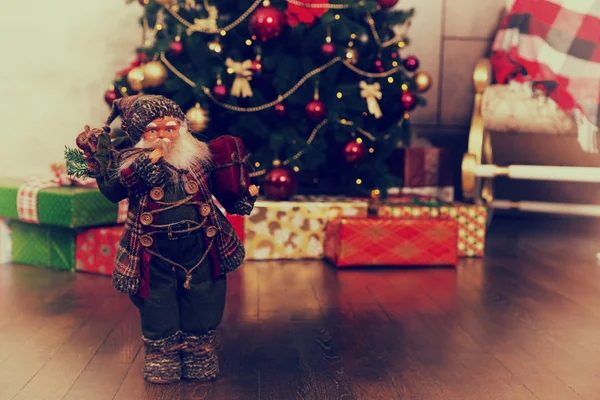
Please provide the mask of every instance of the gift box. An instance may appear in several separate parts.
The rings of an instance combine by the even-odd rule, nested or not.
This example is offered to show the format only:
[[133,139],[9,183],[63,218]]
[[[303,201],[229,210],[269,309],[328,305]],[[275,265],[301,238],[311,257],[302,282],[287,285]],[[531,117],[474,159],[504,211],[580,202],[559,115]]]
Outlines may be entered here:
[[393,188],[389,188],[387,191],[388,196],[393,198],[399,196],[408,196],[412,195],[424,197],[431,197],[436,199],[440,201],[449,203],[454,202],[455,198],[455,188],[452,186],[436,187],[430,186],[425,187],[413,187]]
[[458,224],[456,220],[448,218],[435,219],[431,218],[407,218],[399,219],[373,217],[369,218],[340,218],[329,222],[326,228],[325,251],[325,258],[338,267],[361,266],[412,266],[457,265]]
[[0,218],[0,264],[9,263],[12,259],[12,246],[11,229],[9,220],[4,219]]
[[114,269],[114,265],[118,247],[124,228],[123,224],[115,226],[96,228],[86,230],[79,232],[76,236],[75,270],[80,271],[111,276]]
[[76,230],[67,228],[47,225],[28,224],[19,221],[11,220],[13,250],[12,248],[12,257],[14,263],[45,267],[62,270],[72,271],[75,267],[76,237]]
[[457,220],[459,224],[459,231],[458,252],[460,257],[483,257],[485,250],[485,240],[487,225],[488,212],[486,207],[473,205],[461,204],[455,204],[441,207],[441,217],[448,216]]
[[252,260],[297,259],[323,259],[323,249],[325,225],[330,218],[339,216],[354,217],[367,217],[369,204],[365,199],[360,199],[324,196],[295,196],[289,201],[274,201],[258,200],[251,215],[246,218],[245,225],[245,237],[246,259]]
[[228,214],[222,204],[213,196],[212,198],[214,203],[219,209],[221,212],[227,219],[233,227],[236,233],[242,242],[244,242],[245,228],[245,216]]
[[60,186],[50,183],[27,183],[23,180],[8,178],[0,178],[0,217],[15,219],[34,224],[42,224],[73,228],[89,227],[104,225],[113,225],[119,222],[124,222],[127,207],[126,200],[118,205],[107,200],[97,188],[93,188],[70,186]]
[[487,216],[487,208],[483,206],[472,205],[457,203],[445,203],[439,202],[433,199],[425,199],[417,197],[411,197],[404,199],[396,199],[391,202],[386,202],[378,206],[377,211],[378,216],[384,218],[405,218],[409,217],[446,218],[450,218],[455,219],[458,223],[458,253],[459,257],[484,257]]
[[241,139],[233,136],[225,135],[210,141],[209,145],[212,157],[212,161],[214,166],[214,180],[219,183],[213,187],[216,196],[227,204],[232,204],[238,199],[246,194],[250,183],[249,170],[247,164],[248,155]]
[[236,215],[226,215],[226,217],[231,224],[242,242],[243,243],[244,243],[245,237],[244,238],[245,232],[245,218],[244,216]]
[[395,150],[387,160],[388,167],[393,175],[403,179],[404,187],[416,188],[419,187],[453,187],[453,159],[451,149],[435,148],[400,148]]
[[24,264],[61,270],[72,271],[76,270],[96,273],[104,275],[111,275],[117,249],[124,227],[120,225],[82,230],[46,225],[29,224],[18,221],[12,221],[13,263]]

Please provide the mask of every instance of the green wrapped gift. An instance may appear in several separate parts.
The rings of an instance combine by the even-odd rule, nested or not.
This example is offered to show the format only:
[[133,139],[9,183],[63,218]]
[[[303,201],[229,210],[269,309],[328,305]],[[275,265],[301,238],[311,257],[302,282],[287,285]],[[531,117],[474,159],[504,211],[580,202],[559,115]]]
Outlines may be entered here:
[[[122,221],[119,217],[119,206],[107,200],[97,188],[92,188],[69,186],[40,189],[34,201],[39,224],[76,228],[115,224]],[[0,178],[0,217],[15,219],[20,219],[17,207],[17,197],[19,189],[25,182],[25,180],[9,178]]]
[[26,224],[18,221],[12,221],[11,226],[12,230],[13,262],[19,264],[24,264],[71,271],[75,271],[76,232],[74,229],[45,225]]

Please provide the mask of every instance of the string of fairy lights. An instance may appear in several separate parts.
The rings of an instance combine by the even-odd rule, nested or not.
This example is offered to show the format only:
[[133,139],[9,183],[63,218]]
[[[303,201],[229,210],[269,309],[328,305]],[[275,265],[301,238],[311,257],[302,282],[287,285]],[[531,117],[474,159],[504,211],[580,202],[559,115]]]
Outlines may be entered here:
[[[252,107],[240,107],[221,102],[212,95],[211,89],[205,86],[200,87],[203,91],[212,102],[222,107],[231,111],[242,112],[246,113],[251,112],[259,112],[270,108],[280,103],[289,97],[294,93],[307,81],[311,78],[321,73],[332,66],[340,62],[347,67],[358,74],[366,77],[375,78],[381,78],[388,77],[399,71],[400,67],[396,67],[388,71],[381,73],[370,73],[357,68],[347,61],[345,61],[340,57],[336,57],[323,65],[317,68],[308,73],[303,77],[289,90],[283,94],[278,96],[276,100],[270,102],[263,105]],[[197,87],[196,83],[176,68],[166,57],[163,51],[160,55],[160,59],[170,71],[191,87]]]
[[[227,26],[220,28],[216,26],[216,15],[211,15],[211,11],[216,8],[207,4],[205,6],[209,13],[209,18],[197,19],[192,23],[179,14],[180,6],[165,4],[164,7],[173,17],[192,32],[208,34],[219,34],[223,36],[243,22],[262,4],[267,7],[271,2],[268,0],[256,0],[243,14]],[[387,41],[382,42],[371,14],[367,12],[367,21],[374,38],[382,49],[398,43],[399,47],[404,47],[404,37],[410,25],[410,20],[406,21],[398,27],[396,35]],[[296,0],[286,0],[286,2],[301,7],[317,9],[328,9],[341,10],[364,6],[364,1],[359,1],[354,5],[346,4],[314,3],[308,3]],[[340,15],[336,14],[334,18],[339,21]]]
[[[151,47],[152,41],[160,30],[165,29],[164,16],[164,9],[184,27],[188,36],[196,33],[225,36],[248,18],[261,4],[267,8],[270,4],[270,0],[255,0],[248,9],[232,22],[220,28],[217,23],[218,15],[217,8],[204,0],[204,7],[209,17],[204,18],[195,18],[193,22],[189,21],[180,14],[181,7],[170,0],[154,0],[164,7],[159,10],[154,27],[150,28],[147,18],[143,17],[143,46],[147,48]],[[240,107],[229,104],[214,96],[211,89],[205,86],[199,87],[211,102],[227,110],[243,113],[252,113],[262,111],[276,106],[292,95],[310,79],[320,74],[334,65],[340,63],[358,75],[366,78],[377,79],[388,78],[389,83],[395,82],[392,76],[402,69],[397,61],[392,61],[393,68],[386,71],[376,72],[365,71],[355,66],[357,53],[351,48],[356,35],[352,33],[349,48],[344,57],[337,56],[303,76],[295,85],[272,101],[258,106],[250,107]],[[380,48],[385,48],[397,44],[400,49],[405,46],[404,36],[410,24],[410,20],[400,25],[394,37],[386,41],[382,41],[373,18],[370,13],[366,12],[368,25],[375,41]],[[311,145],[319,132],[331,121],[326,118],[317,124],[306,141],[305,146],[291,157],[283,161],[275,160],[272,165],[288,165],[303,156]],[[285,0],[290,4],[301,7],[316,9],[344,10],[364,6],[364,1],[359,1],[354,4],[308,3],[298,0]],[[196,88],[197,84],[173,65],[163,51],[152,56],[152,63],[162,64],[177,77],[191,87]],[[341,119],[333,122],[343,125],[355,127],[354,130],[372,142],[376,141],[376,137],[353,122],[345,119]],[[264,175],[268,170],[263,168],[250,174],[254,177]],[[400,126],[410,116],[407,110],[400,120]],[[211,50],[220,52],[222,48],[213,42]],[[245,42],[248,46],[252,45],[257,36],[253,36]],[[120,92],[126,95],[127,89],[121,86]],[[408,90],[407,84],[402,82],[402,90]],[[139,86],[131,85],[132,89],[139,91]],[[331,43],[330,32],[325,41]],[[387,134],[382,138],[386,141],[391,135]],[[340,15],[336,14],[333,19],[340,20]],[[343,93],[339,92],[336,97],[341,98]],[[180,35],[176,35],[176,41],[180,41]],[[143,81],[144,75],[136,78]],[[228,68],[228,72],[233,74],[232,68]],[[369,152],[373,153],[373,148],[369,148]],[[259,167],[260,163],[256,163],[254,167]],[[299,167],[293,167],[297,173]],[[363,142],[359,137],[356,141]],[[145,5],[149,0],[144,0]],[[318,96],[317,91],[314,98]]]
[[194,23],[191,23],[184,18],[179,13],[179,6],[175,5],[171,6],[167,4],[164,7],[169,13],[183,25],[187,27],[189,31],[208,34],[216,34],[218,33],[225,37],[227,32],[233,29],[239,25],[259,7],[266,0],[256,0],[241,16],[228,25],[222,28],[218,28],[216,22],[216,7],[205,4],[209,17],[204,19],[195,19]]

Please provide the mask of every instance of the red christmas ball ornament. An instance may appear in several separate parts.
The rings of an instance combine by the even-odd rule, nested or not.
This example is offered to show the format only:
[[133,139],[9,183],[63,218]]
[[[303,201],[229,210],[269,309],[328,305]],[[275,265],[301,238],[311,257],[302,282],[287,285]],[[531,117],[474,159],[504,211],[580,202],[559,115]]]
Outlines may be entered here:
[[279,36],[282,32],[285,25],[285,15],[280,11],[274,7],[270,6],[264,6],[259,8],[255,11],[250,19],[249,24],[250,33],[257,36],[263,42]]
[[385,71],[385,69],[383,61],[380,59],[376,59],[373,63],[372,68],[374,72],[381,73]]
[[277,117],[281,118],[285,118],[287,115],[287,108],[285,104],[283,103],[279,103],[274,106],[274,113]]
[[350,142],[345,146],[344,151],[344,157],[348,163],[355,163],[361,161],[365,157],[367,153],[367,149],[364,143],[361,139],[357,139]]
[[226,100],[228,96],[229,92],[227,88],[224,84],[220,83],[213,87],[212,92],[213,96],[219,101],[222,102]]
[[109,90],[105,92],[104,98],[107,105],[112,106],[113,102],[119,97],[117,91],[113,90]]
[[145,63],[150,60],[146,53],[137,53],[137,58],[136,56],[137,61],[141,64]]
[[417,99],[416,95],[413,93],[409,91],[404,91],[401,97],[401,101],[403,106],[406,111],[410,111],[414,109],[416,107]]
[[252,70],[254,75],[258,75],[262,74],[263,70],[263,65],[261,61],[259,60],[254,60],[253,59],[251,68]]
[[336,52],[336,49],[334,44],[332,43],[324,43],[321,47],[321,51],[324,56],[328,58],[330,58],[334,56]]
[[176,41],[171,42],[169,45],[169,53],[173,56],[180,56],[183,52],[183,45],[181,42],[176,40]]
[[418,69],[420,64],[420,63],[417,57],[413,56],[409,56],[408,58],[404,60],[404,67],[409,71],[414,71]]
[[398,56],[398,52],[392,52],[390,56],[391,56],[392,59],[398,59],[399,55]]
[[262,186],[268,198],[272,200],[287,200],[295,194],[297,186],[297,178],[295,172],[289,168],[280,166],[271,169],[266,175]]
[[378,0],[378,3],[382,8],[387,9],[394,7],[399,1],[400,0]]
[[306,115],[309,120],[314,123],[318,123],[322,122],[325,118],[327,114],[327,110],[326,106],[322,101],[318,100],[313,100],[307,104],[305,109]]

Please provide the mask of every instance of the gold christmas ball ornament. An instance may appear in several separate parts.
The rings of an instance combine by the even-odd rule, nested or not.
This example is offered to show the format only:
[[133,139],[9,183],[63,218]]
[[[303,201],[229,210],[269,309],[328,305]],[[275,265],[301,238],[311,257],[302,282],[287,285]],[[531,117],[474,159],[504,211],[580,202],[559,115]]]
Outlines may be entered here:
[[195,104],[197,105],[186,112],[186,118],[189,130],[193,132],[200,132],[204,130],[207,126],[208,122],[208,118],[207,114],[205,110],[201,108],[199,104]]
[[432,83],[432,79],[430,75],[428,73],[424,72],[418,72],[414,77],[415,82],[417,91],[423,93],[421,92],[426,92],[431,87]]
[[143,68],[139,67],[134,68],[128,73],[127,78],[128,83],[131,89],[135,91],[141,91],[144,86],[144,80],[145,78]]
[[165,81],[167,77],[167,70],[165,66],[161,62],[157,61],[150,61],[143,66],[144,83],[144,87],[154,87],[162,85]]

